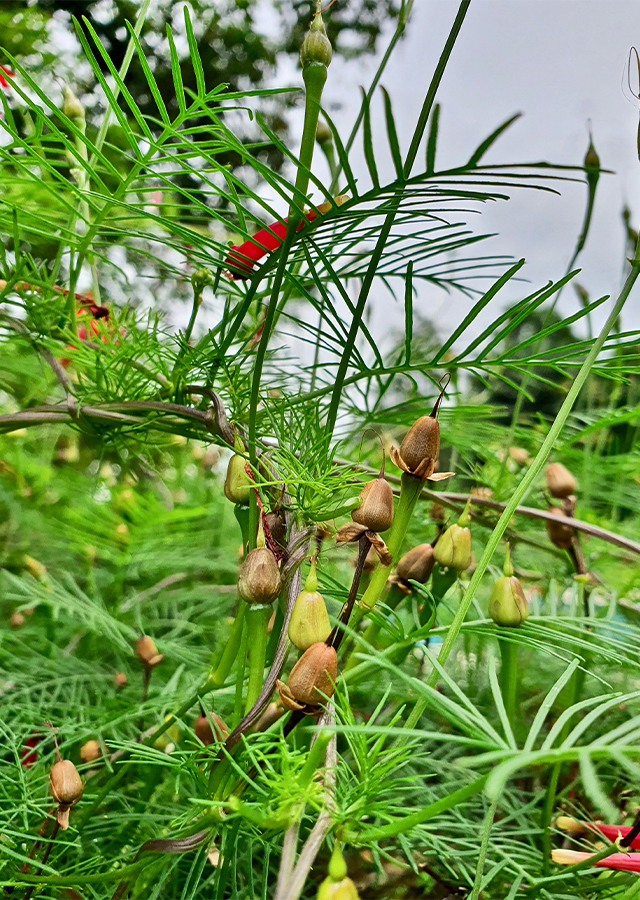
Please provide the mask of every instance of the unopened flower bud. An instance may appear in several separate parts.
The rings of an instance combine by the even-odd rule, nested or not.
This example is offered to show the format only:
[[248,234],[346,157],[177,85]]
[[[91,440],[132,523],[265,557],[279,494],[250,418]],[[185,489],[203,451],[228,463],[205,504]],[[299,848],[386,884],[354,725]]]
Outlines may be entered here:
[[314,63],[323,65],[325,67],[329,67],[332,57],[332,46],[327,36],[326,31],[321,13],[319,11],[314,17],[301,47],[300,53],[300,57],[303,68]]
[[436,542],[434,549],[434,558],[441,566],[454,568],[460,571],[466,570],[471,562],[471,534],[469,528],[462,527],[458,524],[453,524],[443,532]]
[[245,458],[235,453],[230,459],[228,464],[224,487],[224,494],[232,503],[245,505],[249,503],[250,494],[253,483],[246,471],[245,466]]
[[353,521],[375,532],[382,532],[390,528],[393,520],[393,492],[391,486],[382,476],[367,483],[360,493],[361,505],[351,512],[351,516]]
[[63,89],[63,102],[62,111],[70,120],[84,121],[85,117],[85,111],[83,105],[67,84]]
[[559,499],[566,498],[576,493],[576,481],[574,477],[566,467],[560,463],[552,463],[547,466],[545,474],[547,487],[552,497]]
[[522,587],[517,577],[513,575],[509,576],[502,575],[495,583],[490,597],[488,611],[490,616],[497,625],[504,627],[516,627],[520,625],[527,619],[529,612],[527,601]]
[[331,632],[331,627],[324,599],[321,593],[317,592],[317,581],[314,563],[307,579],[304,590],[298,595],[289,621],[288,632],[289,639],[299,650],[306,650],[315,643],[324,642]]
[[351,878],[347,876],[339,881],[334,881],[331,877],[327,877],[320,885],[317,895],[317,900],[359,900],[359,894],[355,885]]
[[151,668],[159,664],[164,658],[164,654],[159,654],[156,646],[151,637],[144,635],[136,643],[136,653],[140,661],[146,666]]
[[326,123],[321,120],[319,120],[316,127],[316,142],[320,145],[332,141],[333,137],[332,133]]
[[427,581],[431,574],[435,561],[433,549],[430,544],[425,543],[414,547],[402,556],[397,565],[397,576],[405,582],[415,581],[423,585]]
[[206,716],[203,711],[194,722],[194,731],[199,740],[206,746],[217,742],[221,742],[225,741],[229,734],[229,729],[225,722],[213,712]]
[[[573,542],[574,530],[569,526],[562,523],[556,522],[552,520],[546,520],[545,523],[549,539],[554,545],[560,549],[569,550],[572,546]],[[563,510],[557,507],[549,507],[548,513],[554,516],[564,516]]]
[[240,568],[238,579],[238,594],[246,602],[252,604],[270,604],[278,597],[282,587],[281,574],[274,554],[266,547],[260,547],[250,551]]
[[57,812],[57,820],[60,826],[64,830],[68,829],[69,819],[69,808],[81,798],[83,790],[83,784],[75,765],[69,760],[59,759],[51,769],[49,777],[49,784],[51,796],[59,805]]
[[283,705],[288,709],[308,711],[304,707],[311,707],[310,714],[315,714],[316,708],[328,697],[333,696],[337,674],[337,655],[335,649],[322,642],[317,642],[307,649],[293,667],[286,685],[278,680],[277,685]]

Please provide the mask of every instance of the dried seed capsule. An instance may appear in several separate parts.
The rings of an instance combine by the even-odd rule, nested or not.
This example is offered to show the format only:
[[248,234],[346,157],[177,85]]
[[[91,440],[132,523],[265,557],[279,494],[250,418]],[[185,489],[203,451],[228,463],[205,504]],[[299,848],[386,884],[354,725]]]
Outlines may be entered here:
[[522,587],[517,577],[513,575],[509,576],[503,575],[495,582],[489,602],[488,612],[490,616],[497,625],[504,627],[516,627],[522,624],[527,618],[529,613],[528,604]]
[[382,532],[390,528],[393,520],[393,492],[391,486],[382,476],[367,483],[360,493],[361,505],[351,512],[352,520],[374,532]]
[[402,556],[397,565],[397,576],[404,581],[407,582],[412,580],[422,584],[426,583],[431,574],[435,561],[433,549],[430,544],[425,543],[414,547]]
[[[557,547],[566,550],[571,549],[573,542],[574,531],[570,526],[551,520],[546,520],[545,524],[550,541]],[[554,516],[564,516],[563,510],[557,507],[548,507],[548,513]]]
[[70,807],[78,801],[82,795],[83,789],[83,784],[77,769],[70,760],[59,759],[52,768],[49,777],[49,784],[51,796],[59,805],[57,812],[57,820],[60,826],[64,830],[68,829]]
[[418,478],[438,481],[453,476],[452,472],[434,474],[438,460],[440,440],[440,429],[436,417],[437,410],[441,399],[441,394],[430,415],[418,418],[404,437],[399,450],[393,445],[390,449],[390,455],[394,464],[406,472]]
[[317,592],[317,580],[315,567],[313,563],[306,581],[304,590],[298,595],[289,621],[288,632],[289,639],[299,650],[306,650],[315,643],[324,642],[331,632],[331,627],[324,599],[321,593]]
[[334,693],[337,674],[337,657],[336,650],[319,641],[307,649],[293,667],[286,685],[278,680],[277,685],[284,707],[293,710],[300,710],[306,707],[312,707],[311,714],[315,714],[315,709],[324,701],[325,697],[331,697]]
[[238,579],[238,592],[240,597],[248,603],[253,604],[268,604],[273,602],[278,596],[282,588],[281,575],[275,556],[267,547],[260,547],[250,551],[240,568]]
[[250,494],[253,482],[245,470],[245,458],[235,453],[230,459],[228,464],[224,487],[224,494],[232,503],[245,505],[249,503]]
[[144,635],[136,642],[136,653],[140,661],[146,666],[153,667],[159,664],[164,658],[164,654],[159,654],[156,646],[151,637]]
[[225,741],[229,734],[229,729],[225,722],[213,712],[206,716],[203,711],[194,722],[194,732],[201,742],[206,746],[217,742],[221,742]]
[[567,468],[560,463],[552,463],[547,466],[545,474],[547,487],[552,497],[559,499],[567,498],[575,493],[577,487],[575,478]]
[[102,748],[100,742],[95,739],[91,739],[82,745],[79,752],[80,758],[83,763],[88,763],[96,761],[102,756]]
[[460,571],[466,570],[471,562],[471,534],[469,528],[453,523],[438,539],[434,548],[434,558],[441,565],[445,567],[452,567]]

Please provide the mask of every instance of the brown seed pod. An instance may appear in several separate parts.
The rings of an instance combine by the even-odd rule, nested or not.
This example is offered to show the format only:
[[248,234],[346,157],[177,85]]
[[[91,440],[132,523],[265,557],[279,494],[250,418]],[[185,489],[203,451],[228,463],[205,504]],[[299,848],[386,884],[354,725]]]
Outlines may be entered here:
[[547,487],[551,496],[557,499],[563,499],[575,494],[577,485],[574,476],[565,466],[560,463],[552,463],[547,466],[545,474]]
[[414,581],[422,584],[426,583],[431,573],[435,563],[435,559],[433,549],[430,544],[425,543],[417,546],[405,553],[398,562],[397,569],[397,576],[405,582]]
[[206,746],[218,742],[223,742],[229,736],[229,729],[225,722],[218,716],[212,712],[207,716],[202,712],[195,721],[194,726],[194,732],[201,742]]
[[159,654],[156,646],[152,638],[147,635],[143,635],[136,643],[136,653],[140,661],[146,666],[151,668],[159,664],[164,658],[164,654]]
[[[546,520],[545,524],[550,541],[557,547],[561,549],[567,550],[571,548],[573,543],[574,531],[570,526],[551,520]],[[549,507],[547,512],[554,516],[564,516],[564,511],[557,507]]]
[[83,791],[83,784],[77,769],[70,760],[59,759],[51,769],[49,777],[49,784],[51,796],[59,805],[57,812],[57,820],[60,826],[64,830],[68,829],[69,819],[69,808],[79,801]]
[[80,758],[83,763],[88,763],[96,761],[102,756],[102,748],[100,742],[95,739],[91,739],[82,745],[79,752]]
[[319,641],[307,649],[293,667],[286,685],[278,680],[277,685],[284,707],[293,710],[302,710],[314,715],[325,698],[333,696],[337,674],[337,657],[336,650]]
[[282,586],[280,570],[274,555],[266,546],[250,551],[240,568],[238,579],[238,594],[246,602],[252,604],[270,604],[279,596]]
[[437,481],[453,476],[452,472],[434,474],[438,460],[440,440],[440,429],[435,415],[437,404],[432,414],[418,418],[404,437],[398,450],[395,446],[391,446],[389,452],[393,463],[405,472],[419,478]]
[[391,486],[382,476],[367,483],[360,493],[361,505],[351,512],[352,521],[364,526],[369,530],[380,533],[390,528],[393,520],[393,492]]

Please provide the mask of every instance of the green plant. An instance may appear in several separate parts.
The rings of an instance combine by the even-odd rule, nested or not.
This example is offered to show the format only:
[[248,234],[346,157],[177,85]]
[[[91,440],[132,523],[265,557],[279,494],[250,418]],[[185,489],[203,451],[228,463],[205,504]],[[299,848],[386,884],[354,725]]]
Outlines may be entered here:
[[[640,272],[640,245],[600,334],[580,339],[571,333],[606,297],[565,318],[550,314],[585,244],[600,167],[590,148],[583,167],[484,165],[484,156],[514,119],[496,128],[460,165],[437,167],[438,87],[470,4],[462,1],[434,71],[407,151],[399,145],[390,97],[383,91],[386,145],[381,148],[370,103],[391,53],[407,25],[413,2],[404,0],[390,44],[348,137],[342,137],[321,104],[331,53],[319,2],[301,51],[306,115],[297,154],[272,130],[259,105],[277,91],[211,88],[185,7],[191,83],[168,30],[174,96],[168,105],[139,42],[150,7],[143,3],[119,71],[88,21],[75,23],[79,40],[108,106],[97,134],[87,127],[83,108],[67,90],[63,105],[46,94],[17,58],[3,100],[0,315],[3,458],[0,473],[3,610],[1,706],[5,749],[1,879],[24,896],[60,896],[64,888],[95,897],[296,897],[359,889],[366,896],[445,896],[460,888],[477,897],[633,897],[633,874],[587,873],[613,849],[551,872],[552,818],[558,810],[614,822],[633,816],[638,758],[638,532],[637,449],[611,455],[613,430],[636,419],[629,391],[640,371],[636,334],[619,332],[619,316]],[[459,211],[521,189],[554,191],[565,178],[583,179],[588,189],[585,225],[568,273],[501,311],[499,294],[523,266],[481,254]],[[445,339],[414,340],[414,300],[419,282],[474,295],[474,307]],[[112,297],[123,258],[192,305],[187,327],[176,333],[158,311],[136,307],[136,280],[127,286],[132,301],[118,306]],[[55,758],[53,728],[66,761],[83,755],[83,796],[69,809],[69,831],[59,837],[44,787]],[[387,353],[367,324],[366,311],[380,282],[405,305],[403,339]],[[304,576],[318,614],[316,641],[294,620],[304,658],[294,663],[288,627]],[[574,472],[577,495],[557,492],[551,470],[545,485],[563,503],[552,511],[541,475],[551,456]],[[495,578],[508,582],[519,616],[486,616]],[[125,78],[135,56],[155,108],[141,109]],[[557,391],[553,415],[522,405],[531,384]],[[232,129],[233,116],[254,115],[262,137],[249,145]],[[401,572],[387,582],[394,565],[417,544],[429,565]],[[506,412],[474,395],[478,383],[494,401],[501,385],[518,393]],[[289,159],[294,176],[267,168],[258,151],[264,146]],[[317,135],[331,165],[332,185],[314,174]],[[361,136],[369,182],[355,177],[351,148]],[[492,560],[504,537],[513,549],[502,576]],[[486,308],[495,310],[490,325],[470,338],[471,323]],[[547,541],[539,519],[565,528],[563,540]],[[391,155],[395,178],[381,184],[381,152]],[[607,407],[595,401],[603,385],[614,386]],[[463,490],[431,489],[453,475]],[[110,142],[110,122],[117,121],[123,142]],[[490,273],[493,284],[480,292],[476,278]],[[250,174],[226,164],[232,153]]]

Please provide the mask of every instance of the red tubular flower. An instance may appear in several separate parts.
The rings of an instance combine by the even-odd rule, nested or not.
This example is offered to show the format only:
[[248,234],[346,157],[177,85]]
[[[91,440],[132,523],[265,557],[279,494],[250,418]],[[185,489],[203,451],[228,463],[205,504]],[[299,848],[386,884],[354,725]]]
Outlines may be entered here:
[[9,87],[9,83],[4,76],[14,77],[14,73],[3,65],[0,65],[0,87],[6,88]]
[[[253,263],[259,261],[265,254],[278,248],[283,241],[287,230],[287,219],[282,222],[275,222],[260,230],[240,245],[232,245],[228,256],[225,260],[225,265],[229,267],[230,277],[235,280],[245,280],[254,272]],[[329,211],[333,204],[329,201],[318,205],[317,210],[310,210],[305,213],[306,221],[314,221],[317,217],[318,213],[323,214]],[[340,207],[349,198],[345,195],[339,195],[334,198],[334,203]],[[297,230],[302,229],[305,223],[301,221]]]
[[[626,871],[640,874],[640,853],[624,854],[626,853],[615,853],[603,859],[595,860],[592,866]],[[552,851],[552,858],[554,862],[563,865],[572,865],[586,861],[596,854],[592,854],[585,852],[569,850],[556,849]]]
[[[584,834],[598,832],[612,842],[620,838],[625,838],[632,830],[632,826],[623,826],[611,825],[595,822],[582,822],[570,817],[560,816],[556,822],[557,827],[562,830],[577,834]],[[640,849],[640,836],[633,838],[629,845],[631,849]]]
[[34,733],[27,738],[20,753],[22,767],[29,768],[36,763],[38,755],[36,748],[43,739],[43,735]]

